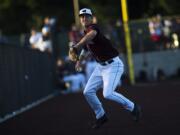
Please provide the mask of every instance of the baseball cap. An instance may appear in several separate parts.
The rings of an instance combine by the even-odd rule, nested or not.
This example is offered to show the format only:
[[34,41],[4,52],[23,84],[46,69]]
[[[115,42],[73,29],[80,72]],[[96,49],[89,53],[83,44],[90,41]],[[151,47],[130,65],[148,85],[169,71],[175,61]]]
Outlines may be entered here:
[[92,14],[91,10],[87,8],[84,8],[79,11],[79,16],[84,15],[82,14],[87,14],[92,16]]

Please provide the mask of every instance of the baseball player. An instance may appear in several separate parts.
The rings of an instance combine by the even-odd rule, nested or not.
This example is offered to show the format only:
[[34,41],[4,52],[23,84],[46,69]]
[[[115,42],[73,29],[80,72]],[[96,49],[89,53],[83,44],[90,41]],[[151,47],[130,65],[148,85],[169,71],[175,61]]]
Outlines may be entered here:
[[104,109],[96,94],[97,90],[99,90],[99,88],[103,87],[103,94],[104,98],[114,101],[118,103],[124,107],[126,109],[131,112],[132,116],[133,116],[133,120],[138,121],[139,121],[141,115],[141,111],[140,106],[125,97],[121,94],[116,92],[115,90],[119,82],[124,70],[124,66],[122,62],[118,56],[119,55],[117,50],[113,47],[110,41],[104,36],[99,28],[96,24],[93,24],[93,15],[90,9],[86,8],[84,8],[79,11],[80,22],[84,29],[85,36],[76,44],[70,47],[69,54],[78,52],[79,49],[81,49],[81,52],[78,58],[74,53],[73,56],[69,56],[74,60],[72,61],[77,61],[75,67],[77,70],[81,68],[81,62],[86,56],[87,52],[88,52],[94,57],[97,62],[97,64],[84,89],[83,93],[87,101],[94,112],[96,117],[96,119],[95,124],[94,122],[91,128],[96,129],[100,127],[109,120]]

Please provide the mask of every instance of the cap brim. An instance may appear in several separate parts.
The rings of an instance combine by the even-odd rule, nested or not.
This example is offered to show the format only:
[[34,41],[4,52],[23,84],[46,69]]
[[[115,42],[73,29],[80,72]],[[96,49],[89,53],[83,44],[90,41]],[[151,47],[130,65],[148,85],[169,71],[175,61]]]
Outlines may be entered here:
[[92,14],[84,13],[83,14],[79,14],[79,16],[87,15],[92,16]]

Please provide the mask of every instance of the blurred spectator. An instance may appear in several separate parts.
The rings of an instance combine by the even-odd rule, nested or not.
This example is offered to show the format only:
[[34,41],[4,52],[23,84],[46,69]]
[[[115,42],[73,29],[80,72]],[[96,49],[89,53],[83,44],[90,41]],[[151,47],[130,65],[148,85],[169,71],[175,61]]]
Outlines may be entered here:
[[173,33],[172,36],[172,48],[175,49],[179,47],[179,39],[177,34],[175,33]]
[[[56,32],[58,31],[57,28],[56,24],[57,26],[57,19],[54,17],[45,17],[44,19],[44,23],[42,28],[46,27],[47,28],[48,28],[51,35],[50,36],[53,36],[58,33]],[[52,38],[53,37],[51,37],[51,38]]]
[[163,40],[165,47],[166,48],[170,48],[171,44],[171,28],[172,24],[170,20],[171,19],[166,19],[164,20],[163,33],[163,38],[164,36]]
[[175,17],[177,18],[173,18],[172,23],[172,36],[171,34],[172,40],[172,48],[179,48],[179,44],[180,34],[180,17]]
[[77,43],[82,37],[82,34],[78,28],[75,24],[72,24],[71,29],[69,32],[69,46],[70,46]]
[[153,17],[153,18],[149,20],[149,29],[151,37],[151,40],[156,43],[156,46],[155,46],[158,50],[162,50],[163,46],[161,40],[162,42],[163,29],[162,20],[160,15],[155,16],[157,17]]
[[115,27],[116,24],[114,22],[110,22],[106,25],[105,29],[104,33],[105,33],[106,38],[110,39],[115,48],[117,49],[120,43],[119,44],[119,39],[118,35],[117,30]]
[[43,27],[48,27],[50,30],[50,23],[51,25],[50,20],[50,16],[49,18],[48,16],[44,18],[44,22]]
[[50,17],[48,16],[44,18],[44,23],[42,29],[43,38],[42,39],[42,44],[44,44],[43,47],[45,49],[41,49],[42,51],[46,51],[50,53],[54,53],[53,54],[56,59],[58,56],[58,49],[59,51],[57,40],[58,40],[57,33],[58,29],[57,31],[57,19],[54,17]]
[[31,34],[29,39],[30,45],[32,49],[38,49],[38,48],[39,44],[38,46],[40,38],[42,37],[42,33],[38,32],[37,31],[34,27],[31,29]]
[[31,34],[29,41],[31,45],[32,50],[33,49],[36,49],[42,52],[45,52],[52,53],[52,43],[50,37],[50,31],[48,27],[43,27],[42,29],[42,33],[38,32],[33,28],[32,27]]
[[40,49],[40,51],[44,52],[45,51],[51,53],[52,53],[52,42],[50,36],[50,28],[45,26],[42,28],[42,38],[40,40],[41,44]]
[[64,81],[63,82],[63,77],[66,73],[65,74],[66,70],[66,66],[65,63],[63,59],[58,58],[56,62],[56,74],[55,83],[58,88],[62,90],[68,89],[67,88]]
[[79,92],[83,90],[84,88],[86,83],[86,79],[84,74],[82,73],[75,73],[77,74],[72,74],[65,76],[64,76],[63,80],[65,83],[69,85],[69,87],[66,92],[69,92],[67,93],[72,92]]
[[49,23],[50,25],[51,37],[53,54],[53,55],[56,60],[59,56],[59,54],[60,46],[58,40],[59,40],[58,37],[59,39],[58,35],[59,31],[57,22],[57,18],[53,17],[51,17]]
[[58,76],[58,77],[60,81],[63,77],[65,73],[64,73],[66,69],[66,65],[64,61],[65,60],[63,60],[59,58],[58,57],[56,64],[56,73]]
[[83,90],[84,87],[86,83],[86,79],[85,76],[83,72],[75,72],[74,65],[71,65],[75,63],[70,62],[69,59],[65,59],[65,60],[59,58],[56,63],[56,76],[57,74],[56,84],[62,91],[62,93],[67,93],[78,92],[82,90]]

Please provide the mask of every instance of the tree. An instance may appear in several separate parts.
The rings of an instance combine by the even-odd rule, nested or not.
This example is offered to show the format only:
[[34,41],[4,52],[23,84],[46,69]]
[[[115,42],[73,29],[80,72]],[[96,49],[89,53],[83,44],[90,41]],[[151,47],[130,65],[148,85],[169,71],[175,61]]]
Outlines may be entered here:
[[[74,22],[74,18],[73,1],[71,0],[0,0],[0,29],[6,34],[17,34],[26,32],[30,32],[29,31],[32,25],[37,25],[39,28],[42,24],[42,19],[46,16],[55,16],[59,19],[59,24],[64,27],[69,27]],[[180,14],[180,10],[179,9],[180,5],[180,1],[178,0],[128,0],[128,6],[129,16],[130,20],[137,19],[154,15],[158,13],[162,15],[169,15]],[[92,8],[98,19],[99,23],[106,23],[112,20],[116,21],[117,19],[121,18],[120,0],[79,0],[80,8],[84,7],[88,7]]]
[[148,8],[146,12],[150,15],[153,15],[158,13],[164,15],[170,15],[179,14],[180,12],[179,8],[180,6],[180,1],[178,0],[157,0],[159,1],[155,0],[151,0],[149,3],[149,4]]

